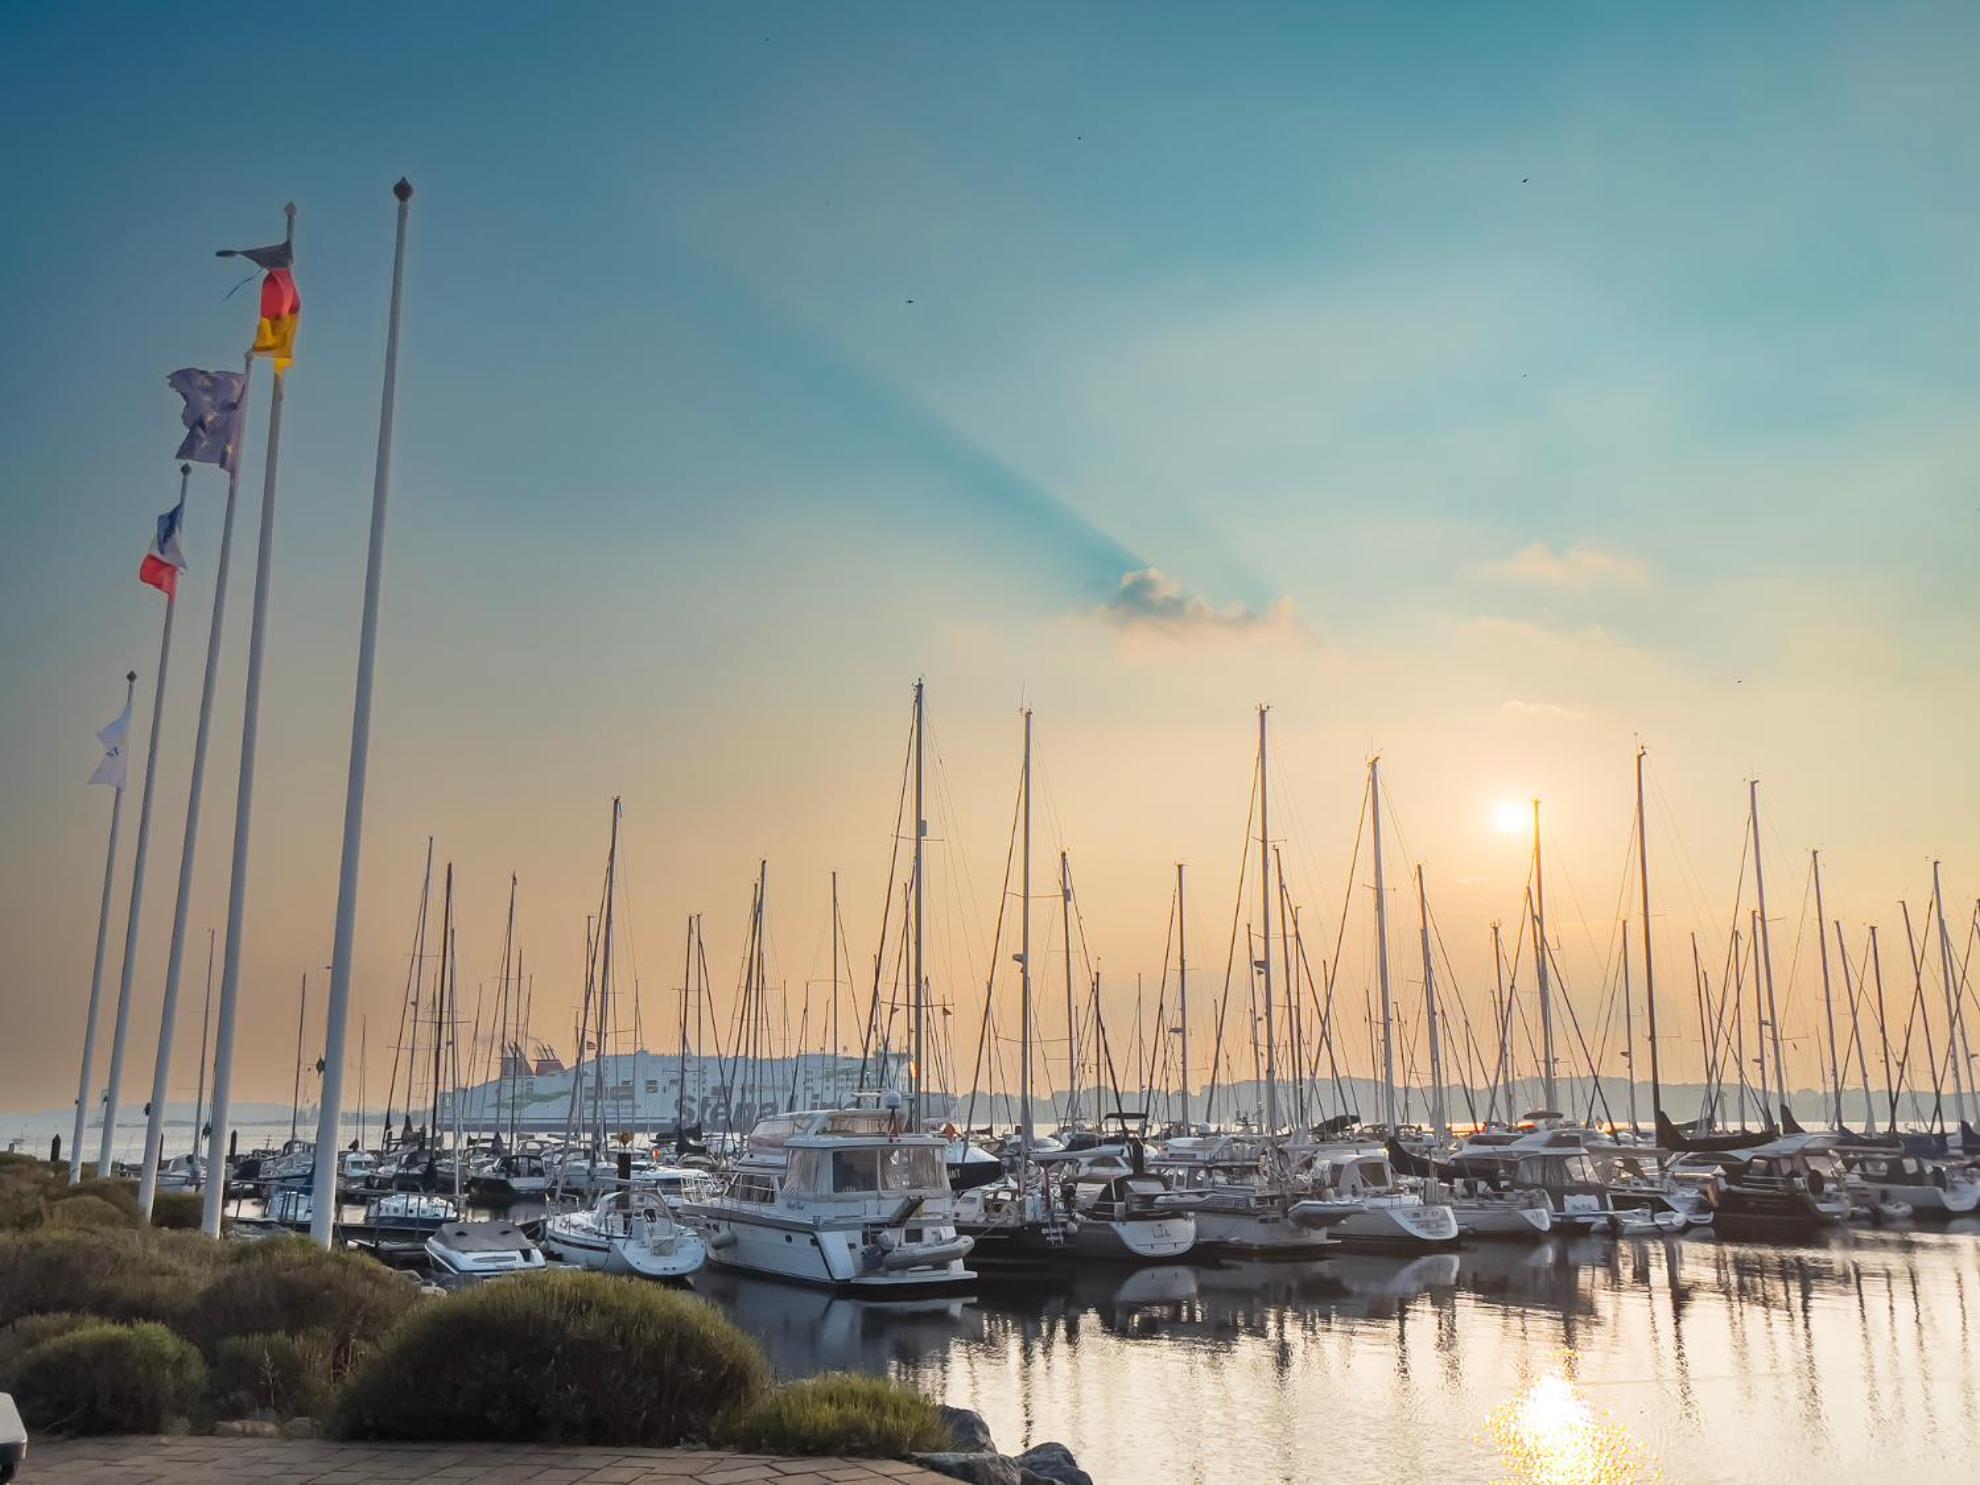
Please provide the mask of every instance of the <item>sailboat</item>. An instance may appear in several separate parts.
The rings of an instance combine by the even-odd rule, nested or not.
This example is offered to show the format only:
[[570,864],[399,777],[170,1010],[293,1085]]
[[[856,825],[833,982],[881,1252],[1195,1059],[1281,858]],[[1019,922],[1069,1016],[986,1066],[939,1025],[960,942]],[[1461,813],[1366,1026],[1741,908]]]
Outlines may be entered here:
[[1051,1173],[1036,1159],[1041,1152],[1032,1119],[1031,829],[1032,714],[1023,712],[1023,760],[1020,782],[1021,885],[1020,890],[1020,1035],[1019,1128],[1008,1154],[1012,1173],[962,1192],[955,1202],[956,1226],[983,1260],[1034,1264],[1075,1256],[1130,1263],[1174,1261],[1194,1247],[1197,1231],[1194,1218],[1160,1176],[1149,1171],[1139,1139],[1124,1140],[1118,1153],[1106,1151],[1096,1139],[1087,1155],[1073,1154]]
[[[1352,1216],[1344,1207],[1310,1208],[1306,1223],[1291,1218],[1290,1165],[1280,1132],[1273,979],[1273,856],[1269,833],[1268,708],[1257,709],[1258,732],[1256,760],[1261,931],[1259,958],[1253,963],[1263,973],[1265,1042],[1266,1126],[1261,1140],[1212,1135],[1171,1139],[1153,1168],[1169,1177],[1195,1221],[1197,1245],[1209,1251],[1244,1257],[1321,1258],[1336,1246],[1327,1230]],[[1296,1000],[1296,985],[1287,984],[1288,1002]],[[1278,893],[1284,897],[1283,868]]]
[[[1305,1196],[1290,1207],[1291,1219],[1306,1227],[1333,1227],[1335,1239],[1343,1244],[1409,1250],[1454,1245],[1461,1236],[1456,1214],[1431,1179],[1424,1190],[1401,1179],[1386,1153],[1359,1141],[1315,1148],[1302,1156]],[[1397,1130],[1393,1021],[1384,872],[1379,756],[1369,760],[1368,777],[1378,980],[1381,1000],[1383,1128],[1390,1134]],[[1443,1125],[1433,982],[1430,978],[1426,928],[1424,949],[1433,1065],[1433,1100],[1441,1133]]]

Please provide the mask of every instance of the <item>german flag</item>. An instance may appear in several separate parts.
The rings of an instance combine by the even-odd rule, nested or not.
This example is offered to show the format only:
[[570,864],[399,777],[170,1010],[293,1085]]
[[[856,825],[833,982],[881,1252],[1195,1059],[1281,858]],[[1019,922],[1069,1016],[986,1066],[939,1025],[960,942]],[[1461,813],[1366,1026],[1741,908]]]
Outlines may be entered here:
[[245,257],[265,271],[261,294],[260,314],[252,350],[254,354],[273,357],[278,375],[293,363],[294,344],[302,302],[292,278],[293,250],[292,240],[281,243],[258,248],[219,250],[217,257]]
[[293,362],[295,340],[300,318],[301,301],[290,270],[285,267],[269,271],[262,282],[260,313],[252,350],[254,354],[273,357],[277,374],[286,371]]

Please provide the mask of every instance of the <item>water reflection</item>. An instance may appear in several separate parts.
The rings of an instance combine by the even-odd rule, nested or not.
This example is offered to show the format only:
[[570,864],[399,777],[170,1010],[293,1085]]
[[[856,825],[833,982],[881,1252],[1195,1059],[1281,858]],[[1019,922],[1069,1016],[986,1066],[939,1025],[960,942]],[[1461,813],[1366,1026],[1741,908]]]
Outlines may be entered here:
[[1971,1477],[1980,1466],[1980,1382],[1969,1346],[1980,1297],[1980,1230],[1844,1232],[1794,1248],[1727,1242],[1706,1235],[1616,1243],[1582,1238],[1470,1249],[1410,1259],[1341,1254],[1321,1264],[1256,1262],[1066,1273],[1045,1282],[989,1281],[973,1296],[881,1305],[713,1273],[696,1284],[763,1340],[784,1375],[841,1367],[889,1373],[984,1414],[1004,1447],[1061,1439],[1104,1485],[1146,1480],[1620,1481],[1625,1480],[1851,1482],[1867,1474],[1924,1479]]

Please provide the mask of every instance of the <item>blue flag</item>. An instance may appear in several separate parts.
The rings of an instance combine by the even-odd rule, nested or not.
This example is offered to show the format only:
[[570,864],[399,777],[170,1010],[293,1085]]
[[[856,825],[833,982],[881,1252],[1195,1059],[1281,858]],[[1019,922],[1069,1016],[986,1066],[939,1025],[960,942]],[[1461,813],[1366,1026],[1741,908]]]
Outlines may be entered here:
[[246,377],[239,373],[206,371],[186,367],[169,375],[167,384],[185,400],[181,418],[188,431],[175,457],[183,461],[214,463],[230,473],[235,469],[241,426],[241,403],[245,393]]

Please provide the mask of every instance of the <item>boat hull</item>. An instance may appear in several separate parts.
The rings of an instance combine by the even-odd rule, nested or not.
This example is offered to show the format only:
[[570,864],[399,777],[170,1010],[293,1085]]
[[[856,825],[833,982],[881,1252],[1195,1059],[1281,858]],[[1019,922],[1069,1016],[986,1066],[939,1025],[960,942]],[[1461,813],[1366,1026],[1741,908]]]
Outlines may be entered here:
[[1517,1205],[1505,1202],[1472,1202],[1456,1201],[1450,1204],[1461,1234],[1472,1238],[1519,1241],[1537,1241],[1549,1235],[1553,1229],[1552,1215],[1544,1205]]
[[[706,1232],[707,1262],[714,1267],[814,1286],[861,1293],[920,1293],[970,1285],[977,1277],[960,1256],[916,1266],[882,1252],[869,1250],[860,1227],[822,1225],[737,1214],[724,1207],[708,1205],[688,1208]],[[934,1229],[927,1241],[929,1253],[957,1251],[949,1245],[967,1241],[951,1230]]]
[[[1296,1203],[1292,1210],[1293,1219],[1303,1225],[1324,1219],[1331,1223],[1334,1239],[1345,1246],[1413,1251],[1452,1246],[1459,1242],[1460,1232],[1454,1212],[1445,1205],[1372,1204],[1318,1201]],[[1352,1208],[1344,1218],[1336,1216],[1343,1204]]]
[[1201,1208],[1194,1213],[1196,1240],[1192,1253],[1207,1256],[1233,1256],[1295,1260],[1327,1257],[1337,1244],[1326,1228],[1297,1225],[1283,1212],[1224,1212]]

